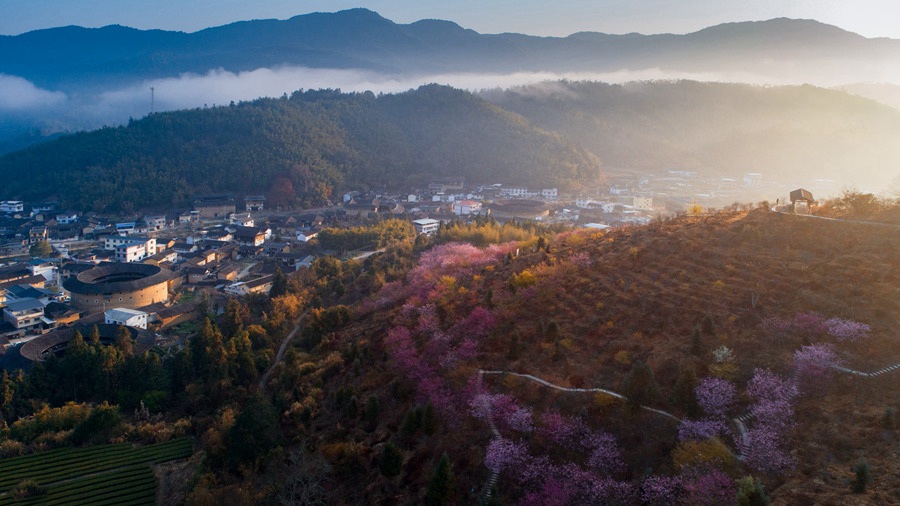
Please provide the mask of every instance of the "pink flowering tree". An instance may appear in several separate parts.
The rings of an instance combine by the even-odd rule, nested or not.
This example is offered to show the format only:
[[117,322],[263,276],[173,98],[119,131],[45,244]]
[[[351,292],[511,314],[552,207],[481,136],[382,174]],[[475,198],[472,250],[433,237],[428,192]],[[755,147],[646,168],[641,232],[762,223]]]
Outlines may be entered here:
[[800,388],[805,392],[813,394],[821,394],[825,392],[834,374],[834,367],[841,363],[832,345],[827,343],[804,346],[795,352],[793,357],[794,367],[800,382]]
[[750,468],[762,472],[773,474],[780,474],[795,465],[789,454],[788,435],[794,426],[794,401],[797,395],[797,386],[791,379],[780,376],[767,369],[757,369],[747,386],[748,393],[755,401],[751,408],[754,419],[750,428],[747,432],[747,444],[745,448],[745,461]]
[[705,413],[714,419],[725,419],[735,403],[737,395],[737,390],[734,384],[727,380],[716,377],[708,377],[701,379],[695,388],[695,394],[699,405]]
[[681,483],[683,491],[682,499],[684,504],[695,506],[717,506],[733,504],[737,491],[736,481],[722,471],[713,467],[706,469],[690,469],[681,474]]
[[827,331],[825,324],[825,318],[821,315],[817,313],[806,313],[798,312],[794,318],[793,324],[795,332],[810,339],[823,337]]
[[678,439],[681,441],[703,441],[715,437],[721,438],[730,433],[728,425],[722,420],[708,419],[692,420],[685,419],[680,422],[678,430]]
[[527,463],[529,459],[528,450],[524,443],[502,438],[494,438],[488,445],[484,462],[486,466],[493,472],[499,473],[505,469],[512,469],[515,473],[517,468]]
[[640,485],[640,490],[641,504],[649,506],[666,506],[676,504],[681,494],[681,481],[679,477],[669,476],[658,476],[654,475],[646,478]]
[[856,341],[864,338],[868,336],[870,331],[869,325],[859,322],[837,318],[832,318],[825,321],[824,324],[827,329],[828,334],[836,338],[840,341]]

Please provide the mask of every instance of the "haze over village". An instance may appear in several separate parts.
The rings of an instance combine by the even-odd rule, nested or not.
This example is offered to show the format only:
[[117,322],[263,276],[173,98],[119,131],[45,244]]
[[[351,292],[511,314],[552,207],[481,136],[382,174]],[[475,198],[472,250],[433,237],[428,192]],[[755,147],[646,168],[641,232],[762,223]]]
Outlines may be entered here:
[[239,5],[198,0],[174,4],[49,1],[6,5],[0,31],[0,504],[604,505],[657,506],[900,504],[898,350],[900,307],[900,39],[891,2],[874,0],[853,4],[634,1],[477,3],[265,1]]

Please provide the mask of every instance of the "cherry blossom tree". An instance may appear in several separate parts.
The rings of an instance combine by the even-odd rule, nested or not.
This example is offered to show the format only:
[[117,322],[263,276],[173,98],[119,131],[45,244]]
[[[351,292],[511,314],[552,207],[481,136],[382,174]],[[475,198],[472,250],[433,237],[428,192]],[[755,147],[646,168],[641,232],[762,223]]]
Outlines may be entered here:
[[732,408],[736,399],[737,393],[735,385],[731,381],[716,377],[706,377],[701,380],[695,389],[695,393],[699,405],[703,410],[707,414],[715,419],[724,419]]
[[503,469],[510,468],[514,469],[526,463],[529,457],[527,448],[524,443],[502,438],[494,438],[488,445],[484,462],[486,466],[493,472],[501,472]]
[[833,367],[839,365],[840,361],[832,345],[827,343],[804,346],[793,355],[794,367],[799,378],[801,388],[807,393],[820,394],[826,391],[830,381],[834,375]]
[[774,474],[779,474],[792,467],[794,463],[789,454],[787,434],[794,426],[794,415],[793,404],[797,394],[796,384],[790,379],[778,375],[767,369],[756,369],[753,377],[748,384],[748,394],[756,401],[750,408],[755,419],[747,433],[747,444],[745,450],[746,464],[754,470]]
[[676,504],[681,493],[681,482],[680,478],[672,476],[664,476],[652,475],[643,480],[640,486],[640,490],[641,504],[649,506],[666,506]]
[[733,504],[737,489],[736,481],[719,469],[713,468],[706,469],[691,469],[682,473],[683,503],[693,506],[717,506]]
[[841,341],[856,341],[867,337],[871,329],[869,325],[859,322],[837,318],[832,318],[825,321],[824,324],[827,329],[828,334],[836,338]]
[[678,439],[681,441],[702,441],[714,437],[722,437],[729,433],[728,425],[724,421],[712,419],[690,420],[685,419],[679,424],[678,433]]

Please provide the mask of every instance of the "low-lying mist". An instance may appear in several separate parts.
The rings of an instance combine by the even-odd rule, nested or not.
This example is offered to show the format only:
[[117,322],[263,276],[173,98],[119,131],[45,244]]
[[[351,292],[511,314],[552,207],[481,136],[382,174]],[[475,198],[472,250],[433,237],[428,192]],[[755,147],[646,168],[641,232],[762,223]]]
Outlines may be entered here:
[[[789,78],[778,81],[752,73],[666,71],[661,69],[627,70],[603,73],[581,73],[524,72],[508,74],[466,73],[423,75],[391,75],[359,70],[283,67],[279,68],[264,68],[238,73],[218,69],[202,74],[184,74],[178,77],[150,80],[113,89],[68,92],[42,89],[19,77],[0,74],[0,113],[7,128],[16,125],[22,129],[38,130],[45,135],[123,124],[130,118],[141,118],[152,111],[159,112],[229,104],[233,101],[245,101],[263,97],[278,97],[300,89],[330,88],[350,92],[397,93],[430,83],[444,84],[472,91],[494,88],[505,88],[556,80],[595,81],[614,83],[654,80],[691,80],[713,82],[735,82],[764,85],[803,84],[803,80]],[[151,98],[151,87],[155,90]]]

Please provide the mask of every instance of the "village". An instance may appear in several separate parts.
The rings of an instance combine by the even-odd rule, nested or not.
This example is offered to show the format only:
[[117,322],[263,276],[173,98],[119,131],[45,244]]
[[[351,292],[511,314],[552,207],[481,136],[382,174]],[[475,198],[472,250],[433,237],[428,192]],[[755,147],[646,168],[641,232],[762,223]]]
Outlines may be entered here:
[[0,201],[0,305],[4,314],[0,329],[0,347],[17,346],[50,334],[22,350],[24,356],[39,360],[71,336],[73,326],[107,325],[106,333],[119,324],[136,329],[148,347],[168,336],[151,333],[196,320],[200,300],[224,307],[223,299],[268,293],[277,273],[289,273],[308,266],[319,256],[330,255],[359,259],[374,253],[370,247],[355,251],[326,251],[315,241],[321,229],[352,227],[388,217],[410,220],[419,234],[433,235],[443,223],[470,221],[479,216],[489,216],[500,223],[513,220],[600,229],[645,224],[659,216],[686,212],[699,206],[726,205],[749,191],[774,192],[760,174],[747,174],[741,179],[699,177],[695,172],[670,170],[658,177],[618,175],[591,190],[565,196],[555,188],[536,189],[503,185],[467,185],[463,178],[436,178],[427,187],[409,192],[387,191],[350,191],[323,208],[300,210],[269,209],[263,195],[206,194],[194,196],[191,209],[170,213],[153,213],[125,218],[59,208],[53,202]]

